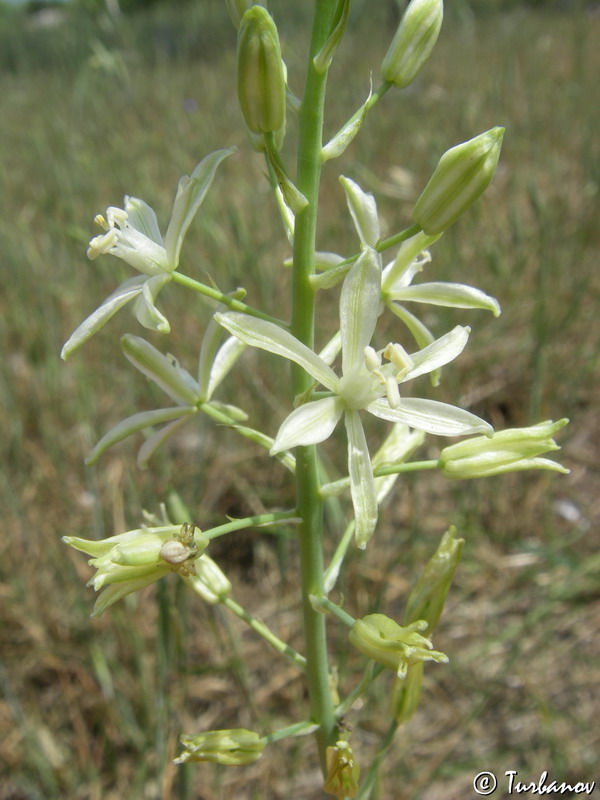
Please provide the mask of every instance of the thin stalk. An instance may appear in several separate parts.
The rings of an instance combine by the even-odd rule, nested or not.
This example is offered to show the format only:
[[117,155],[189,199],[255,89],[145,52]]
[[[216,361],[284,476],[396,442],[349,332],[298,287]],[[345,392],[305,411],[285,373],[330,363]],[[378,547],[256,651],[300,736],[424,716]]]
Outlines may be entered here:
[[[313,273],[321,164],[323,118],[327,73],[321,74],[314,67],[313,58],[325,43],[336,0],[316,0],[305,89],[299,113],[299,138],[297,168],[297,187],[307,200],[307,206],[296,215],[293,256],[292,334],[309,347],[314,347],[315,295],[309,279]],[[309,595],[323,595],[323,507],[319,492],[319,475],[315,446],[299,446],[297,450],[296,482],[298,514],[302,519],[299,531],[301,582],[307,677],[311,720],[320,725],[316,735],[323,774],[326,774],[326,748],[336,742],[336,722],[330,687],[325,620],[324,616],[313,609]],[[308,392],[313,380],[302,368],[292,365],[292,389],[295,396]]]
[[262,637],[278,652],[289,659],[295,666],[302,670],[305,670],[306,659],[285,642],[280,639],[263,623],[254,617],[230,597],[224,597],[221,601],[222,605],[245,622],[251,628]]
[[241,312],[260,319],[266,320],[285,328],[289,327],[287,322],[273,317],[243,302],[230,294],[226,294],[213,287],[208,286],[175,270],[172,274],[173,281],[202,295],[225,305],[231,310]]
[[289,523],[297,522],[298,518],[295,511],[279,512],[267,513],[234,520],[224,524],[203,532],[206,537],[210,540],[218,537],[233,531],[251,527],[264,527],[281,523]]

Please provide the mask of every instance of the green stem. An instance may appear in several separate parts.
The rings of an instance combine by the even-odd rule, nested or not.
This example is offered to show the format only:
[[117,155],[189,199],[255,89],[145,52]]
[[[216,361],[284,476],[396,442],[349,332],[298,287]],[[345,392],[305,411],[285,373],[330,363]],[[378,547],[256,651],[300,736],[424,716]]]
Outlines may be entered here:
[[297,667],[304,671],[306,664],[306,659],[285,642],[280,639],[262,622],[254,617],[241,606],[232,599],[226,596],[220,601],[225,607],[245,622],[253,630],[263,638],[278,652],[286,657]]
[[[293,257],[292,333],[310,348],[314,348],[315,296],[309,279],[313,273],[320,178],[323,118],[327,73],[321,74],[314,68],[313,59],[325,42],[336,3],[335,0],[316,0],[305,89],[299,113],[299,138],[297,168],[297,187],[307,200],[307,206],[296,215]],[[336,742],[336,723],[329,679],[325,617],[313,609],[309,595],[323,595],[323,510],[319,490],[318,465],[315,446],[298,446],[296,456],[297,509],[302,521],[299,532],[301,583],[308,688],[311,719],[320,726],[316,734],[322,770],[326,775],[326,748]],[[313,380],[302,368],[292,364],[292,390],[295,397],[309,390]]]
[[298,520],[297,511],[286,511],[262,514],[234,520],[228,523],[213,528],[202,533],[210,540],[228,533],[234,531],[250,527],[264,527],[281,523],[286,522],[290,523]]
[[208,286],[175,270],[172,274],[172,280],[177,283],[202,295],[225,305],[231,310],[241,312],[257,318],[265,320],[286,328],[288,327],[288,323],[273,317],[243,302],[230,294],[226,294],[213,287]]

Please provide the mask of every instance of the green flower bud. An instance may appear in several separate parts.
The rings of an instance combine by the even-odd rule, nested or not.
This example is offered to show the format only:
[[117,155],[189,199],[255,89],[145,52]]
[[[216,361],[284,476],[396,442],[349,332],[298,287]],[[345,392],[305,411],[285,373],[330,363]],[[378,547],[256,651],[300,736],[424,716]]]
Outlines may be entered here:
[[264,749],[266,742],[258,733],[245,729],[228,729],[211,731],[196,735],[182,735],[180,740],[185,749],[174,763],[196,762],[207,761],[229,766],[238,766],[251,764],[259,759]]
[[399,88],[404,88],[412,82],[428,58],[438,38],[443,18],[443,0],[412,0],[403,16],[392,42],[382,63],[381,74],[383,79]]
[[428,630],[431,634],[437,625],[443,609],[446,597],[462,554],[464,539],[455,539],[456,531],[455,527],[451,526],[449,530],[444,534],[436,551],[422,571],[408,598],[405,614],[405,620],[407,624],[423,618],[428,624]]
[[349,633],[349,642],[364,654],[396,672],[399,678],[405,678],[409,665],[420,661],[431,660],[444,663],[448,661],[447,656],[441,652],[433,650],[431,641],[418,632],[427,630],[427,623],[422,620],[415,621],[404,628],[383,614],[371,614],[355,622]]
[[276,26],[272,18],[263,6],[253,6],[244,13],[238,32],[237,66],[238,72],[238,97],[246,125],[252,134],[277,134],[285,127],[286,89],[285,69],[281,54],[280,44]]
[[344,740],[338,740],[335,745],[326,748],[326,764],[327,772],[324,785],[324,791],[335,796],[340,800],[357,797],[358,789],[358,783],[360,775],[360,769],[358,764],[354,759],[353,751],[349,743]]
[[504,430],[496,433],[491,437],[475,437],[444,448],[440,454],[439,465],[444,475],[450,478],[465,479],[490,476],[508,472],[530,469],[548,469],[566,474],[570,471],[550,459],[538,457],[544,453],[561,449],[551,437],[568,423],[568,419],[562,419],[556,422],[546,421],[530,427]]
[[432,236],[443,232],[468,208],[477,200],[490,183],[494,175],[498,161],[504,132],[504,127],[496,127],[447,151],[440,160],[433,174],[414,207],[412,216],[425,233]]

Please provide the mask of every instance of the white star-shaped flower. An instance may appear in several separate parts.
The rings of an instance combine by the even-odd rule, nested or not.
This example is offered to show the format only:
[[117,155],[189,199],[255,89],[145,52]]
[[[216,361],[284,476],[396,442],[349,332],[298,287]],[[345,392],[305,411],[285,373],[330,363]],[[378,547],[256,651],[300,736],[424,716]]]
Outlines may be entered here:
[[451,361],[462,352],[470,331],[460,325],[411,356],[399,344],[391,343],[378,352],[370,345],[379,313],[381,293],[381,270],[379,254],[366,245],[363,252],[344,280],[340,302],[340,334],[342,357],[342,373],[339,377],[322,358],[288,332],[272,323],[237,313],[218,313],[215,320],[245,343],[288,358],[303,367],[310,375],[330,392],[330,396],[305,403],[296,409],[282,422],[271,451],[272,455],[296,446],[316,444],[328,439],[343,415],[348,441],[348,466],[356,523],[356,538],[359,547],[364,548],[374,529],[377,519],[377,499],[371,462],[359,411],[364,410],[380,418],[434,434],[449,436],[493,432],[489,424],[472,414],[456,407],[433,400],[400,397],[399,384],[435,370]]
[[135,299],[135,313],[139,322],[146,328],[164,333],[170,332],[169,322],[155,305],[157,294],[171,279],[172,273],[177,269],[183,239],[211,184],[219,164],[233,152],[233,148],[226,150],[218,150],[204,158],[190,176],[183,176],[179,183],[169,224],[163,240],[155,213],[149,205],[139,198],[125,196],[124,208],[109,207],[105,216],[97,215],[94,222],[105,231],[91,240],[87,253],[91,261],[104,253],[119,257],[142,274],[127,280],[81,323],[62,348],[61,357],[65,359],[103,327],[118,310]]

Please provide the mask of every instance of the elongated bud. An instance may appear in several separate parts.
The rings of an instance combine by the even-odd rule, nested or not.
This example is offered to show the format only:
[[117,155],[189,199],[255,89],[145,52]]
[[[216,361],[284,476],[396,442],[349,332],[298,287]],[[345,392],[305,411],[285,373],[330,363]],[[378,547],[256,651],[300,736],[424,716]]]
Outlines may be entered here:
[[196,762],[206,761],[229,766],[238,766],[250,764],[259,759],[267,742],[257,733],[246,729],[227,729],[211,731],[196,735],[182,735],[180,740],[185,749],[179,757],[175,759],[175,763]]
[[437,625],[443,609],[446,597],[462,554],[465,539],[457,539],[455,526],[451,526],[449,530],[444,534],[436,551],[422,571],[409,596],[405,613],[405,623],[409,624],[420,619],[426,620],[428,624],[428,633],[432,633]]
[[382,64],[381,71],[382,78],[402,89],[411,83],[427,60],[438,38],[443,18],[443,0],[412,0],[402,19]]
[[491,182],[496,170],[505,128],[496,127],[447,151],[440,160],[433,174],[414,207],[413,217],[425,233],[432,236],[444,232],[465,211],[477,200]]
[[285,68],[281,55],[280,43],[276,26],[272,18],[263,6],[253,6],[244,13],[238,32],[237,64],[238,70],[238,96],[245,123],[252,134],[279,133],[285,124],[286,96]]
[[567,424],[568,419],[562,419],[556,422],[547,421],[525,428],[509,429],[495,433],[492,437],[475,437],[443,449],[440,455],[439,464],[444,475],[450,478],[465,479],[489,476],[514,471],[530,469],[545,469],[566,473],[570,471],[550,459],[538,457],[547,452],[560,449],[553,439],[554,434]]

